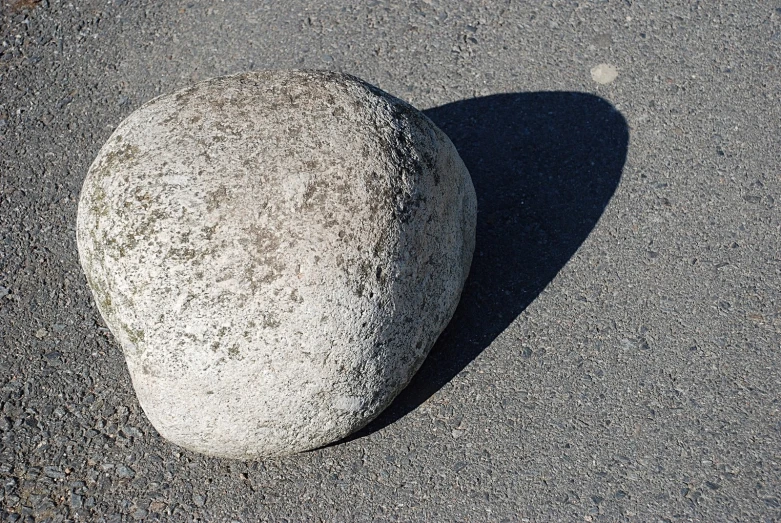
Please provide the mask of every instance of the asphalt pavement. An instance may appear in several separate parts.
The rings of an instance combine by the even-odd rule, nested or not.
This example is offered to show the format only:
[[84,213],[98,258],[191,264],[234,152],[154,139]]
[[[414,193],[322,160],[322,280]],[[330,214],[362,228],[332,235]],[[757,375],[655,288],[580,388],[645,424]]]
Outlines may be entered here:
[[[264,1],[2,0],[0,59],[0,517],[7,521],[622,521],[780,521],[781,510],[781,3],[766,1],[488,1]],[[293,68],[347,71],[420,108],[452,138],[474,178],[479,207],[476,258],[457,313],[414,381],[383,415],[352,439],[301,455],[250,463],[193,455],[163,440],[148,423],[135,398],[122,354],[97,312],[76,256],[75,221],[79,191],[89,165],[118,123],[147,100],[210,77],[250,70]]]

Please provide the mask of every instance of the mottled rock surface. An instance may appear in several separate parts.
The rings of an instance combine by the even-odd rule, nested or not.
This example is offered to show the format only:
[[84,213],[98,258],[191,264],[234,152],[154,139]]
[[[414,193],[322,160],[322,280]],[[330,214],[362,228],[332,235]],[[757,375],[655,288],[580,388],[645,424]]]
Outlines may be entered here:
[[77,230],[80,259],[103,318],[121,344],[139,401],[156,429],[173,443],[207,454],[245,459],[307,450],[338,440],[365,425],[387,406],[411,378],[452,316],[468,273],[474,246],[476,200],[469,174],[448,137],[416,109],[349,75],[308,71],[248,73],[214,79],[146,103],[117,128],[89,170],[79,202]]

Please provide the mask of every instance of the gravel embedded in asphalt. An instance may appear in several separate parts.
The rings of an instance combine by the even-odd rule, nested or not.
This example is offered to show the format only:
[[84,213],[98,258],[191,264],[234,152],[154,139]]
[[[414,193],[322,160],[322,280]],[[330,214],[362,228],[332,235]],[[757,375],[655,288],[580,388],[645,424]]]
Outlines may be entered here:
[[[0,65],[0,508],[8,521],[388,521],[726,521],[781,520],[781,165],[781,7],[763,2],[494,2],[421,0],[400,6],[390,2],[112,1],[2,0]],[[478,244],[472,271],[459,311],[419,374],[395,404],[355,439],[302,455],[248,463],[207,458],[177,448],[157,436],[137,404],[121,352],[97,312],[78,263],[74,228],[78,196],[87,168],[118,122],[147,100],[213,76],[263,68],[324,68],[349,72],[419,107],[450,135],[472,173],[478,195]]]

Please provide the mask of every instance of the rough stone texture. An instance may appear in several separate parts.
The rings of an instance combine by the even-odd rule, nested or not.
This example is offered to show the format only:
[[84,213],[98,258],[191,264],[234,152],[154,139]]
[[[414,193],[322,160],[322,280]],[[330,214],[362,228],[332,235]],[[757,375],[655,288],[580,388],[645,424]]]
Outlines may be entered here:
[[207,454],[239,458],[286,454],[318,447],[348,435],[376,417],[406,385],[453,314],[469,268],[474,247],[476,200],[469,174],[448,137],[416,109],[349,75],[326,72],[301,71],[249,73],[213,79],[145,104],[118,127],[92,164],[79,201],[77,231],[80,259],[104,320],[121,344],[139,401],[157,431],[176,444]]

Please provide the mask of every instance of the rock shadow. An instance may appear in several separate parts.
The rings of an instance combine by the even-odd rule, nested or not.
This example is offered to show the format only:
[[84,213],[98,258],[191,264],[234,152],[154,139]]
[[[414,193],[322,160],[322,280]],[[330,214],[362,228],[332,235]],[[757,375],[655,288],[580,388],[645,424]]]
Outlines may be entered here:
[[515,320],[552,280],[573,255],[595,226],[618,186],[627,153],[629,133],[625,119],[610,103],[594,95],[575,92],[537,92],[495,95],[456,102],[424,111],[452,140],[469,170],[476,190],[478,207],[476,247],[470,274],[454,317],[411,382],[385,411],[371,423],[344,441],[360,438],[383,428],[411,412],[457,375]]

